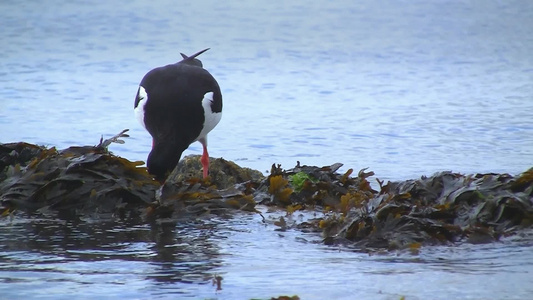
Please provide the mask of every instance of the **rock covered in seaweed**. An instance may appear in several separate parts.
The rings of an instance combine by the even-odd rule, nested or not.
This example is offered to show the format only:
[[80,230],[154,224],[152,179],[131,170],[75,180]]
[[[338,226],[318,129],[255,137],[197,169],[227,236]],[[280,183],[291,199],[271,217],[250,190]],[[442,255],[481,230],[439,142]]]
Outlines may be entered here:
[[[5,170],[9,166],[14,166],[25,167],[31,160],[40,155],[45,148],[35,145],[22,142],[14,143],[0,144],[0,171]],[[4,181],[8,176],[7,172],[0,172],[0,182]]]
[[[264,179],[264,175],[259,171],[239,166],[235,163],[221,158],[210,158],[209,181],[215,185],[220,189],[224,189],[229,188],[237,184],[249,181],[254,181],[258,182]],[[202,177],[202,166],[200,160],[201,155],[189,155],[180,160],[177,166],[169,176],[166,181],[168,183],[172,183],[181,182],[185,180]]]
[[63,212],[69,215],[88,215],[141,216],[148,220],[175,220],[185,217],[241,211],[256,211],[256,203],[286,211],[287,216],[301,210],[324,215],[310,220],[290,223],[280,219],[275,225],[283,226],[283,230],[292,229],[322,232],[326,244],[346,244],[361,248],[416,248],[422,245],[460,242],[481,243],[494,241],[503,236],[513,234],[522,228],[530,228],[533,222],[533,168],[518,176],[503,174],[484,174],[466,175],[444,172],[414,180],[384,183],[378,180],[379,191],[374,189],[368,180],[375,173],[362,170],[352,177],[353,169],[341,174],[337,172],[342,164],[319,167],[298,165],[290,170],[283,170],[280,165],[273,165],[269,176],[265,178],[260,172],[240,167],[233,162],[222,159],[211,159],[210,177],[201,180],[201,167],[198,156],[185,157],[162,186],[146,171],[141,162],[133,162],[113,155],[106,148],[113,142],[121,143],[120,138],[128,136],[124,132],[95,146],[72,147],[59,151],[24,143],[0,144],[0,198],[4,215],[14,211],[33,212]]
[[232,210],[255,211],[255,202],[252,194],[258,184],[264,177],[260,172],[239,166],[233,162],[220,158],[210,158],[210,173],[208,178],[202,179],[202,168],[199,155],[191,155],[183,158],[169,176],[157,194],[157,202],[147,212],[147,218],[165,218],[176,219],[188,215],[195,215],[226,212],[225,211]]
[[[403,182],[390,183],[382,187],[381,194],[367,204],[366,214],[353,214],[341,232],[342,235],[355,241],[365,239],[378,243],[386,241],[387,248],[404,247],[413,243],[436,244],[463,241],[474,243],[484,243],[497,240],[500,236],[512,234],[519,227],[529,227],[533,221],[533,168],[517,177],[506,174],[479,174],[467,176],[449,172],[438,173],[431,177],[423,177],[418,180],[410,180]],[[373,227],[368,233],[357,236],[360,227]],[[363,224],[368,217],[372,217],[372,224]],[[408,234],[410,231],[423,233],[419,235]],[[527,184],[519,184],[529,180]]]
[[[12,160],[3,169],[4,178],[0,183],[0,198],[5,209],[10,211],[15,209],[30,212],[46,209],[77,214],[104,213],[120,213],[132,206],[146,205],[152,201],[153,195],[158,187],[157,182],[153,181],[144,168],[140,167],[143,162],[131,162],[126,159],[115,156],[108,152],[107,147],[111,142],[120,142],[120,137],[127,137],[124,130],[116,136],[106,141],[101,141],[98,146],[72,147],[59,151],[54,148],[46,148],[28,144],[2,145],[13,149],[7,156],[23,157],[25,153],[33,153],[32,159]],[[6,156],[4,151],[1,160],[5,161]]]
[[[410,180],[399,182],[390,182],[385,185],[379,181],[380,191],[372,190],[367,178],[374,174],[361,169],[357,177],[350,177],[352,170],[342,174],[336,173],[337,165],[322,167],[297,166],[293,169],[285,171],[278,166],[273,166],[271,174],[262,187],[270,197],[264,198],[262,203],[286,207],[289,212],[307,207],[322,207],[327,216],[316,220],[314,226],[322,228],[326,243],[331,244],[335,243],[350,244],[362,248],[385,248],[390,249],[414,247],[423,244],[442,244],[464,241],[472,243],[483,243],[497,240],[500,236],[511,234],[517,229],[531,226],[533,222],[533,168],[516,177],[506,174],[478,174],[469,176],[448,172],[444,172],[416,180]],[[305,179],[296,183],[295,176]]]
[[0,146],[0,160],[2,167],[0,174],[0,199],[4,214],[17,210],[31,213],[39,211],[60,212],[64,215],[91,215],[98,214],[131,215],[157,218],[173,216],[194,215],[228,209],[253,210],[255,203],[251,195],[252,183],[243,184],[263,177],[260,172],[238,166],[234,163],[223,159],[213,159],[211,171],[214,176],[207,181],[194,177],[195,171],[201,176],[199,165],[199,157],[185,157],[173,173],[175,177],[169,178],[163,187],[148,173],[142,162],[133,162],[110,153],[107,148],[112,143],[123,143],[122,138],[127,136],[126,130],[109,139],[103,140],[96,146],[72,147],[59,151],[54,148],[47,148],[25,143],[4,144]]
[[[294,168],[287,170],[283,170],[280,165],[273,165],[269,176],[261,185],[258,189],[257,198],[263,198],[261,203],[266,204],[282,206],[293,205],[318,205],[326,208],[331,207],[338,207],[340,204],[340,198],[351,190],[356,190],[361,193],[365,194],[365,197],[370,197],[377,192],[373,190],[366,178],[373,175],[373,172],[364,173],[365,169],[361,170],[357,177],[349,177],[354,170],[350,170],[344,174],[339,174],[336,172],[342,165],[340,162],[329,166],[318,167],[314,166],[302,166],[298,163]],[[271,196],[265,198],[265,194]]]

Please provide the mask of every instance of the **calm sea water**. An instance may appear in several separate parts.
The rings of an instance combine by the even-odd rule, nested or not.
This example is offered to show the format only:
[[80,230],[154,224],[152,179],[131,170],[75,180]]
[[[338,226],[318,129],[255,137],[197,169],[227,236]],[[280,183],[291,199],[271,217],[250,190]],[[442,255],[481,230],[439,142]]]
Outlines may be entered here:
[[[265,171],[275,162],[289,169],[296,163],[322,165],[343,162],[344,169],[369,167],[381,179],[409,179],[439,171],[521,173],[533,164],[533,1],[341,1],[309,3],[305,1],[228,3],[213,1],[178,2],[172,1],[4,1],[0,2],[0,142],[24,141],[63,148],[73,145],[91,145],[128,127],[132,131],[126,144],[111,146],[114,153],[132,160],[146,160],[152,141],[133,115],[133,101],[140,79],[152,68],[180,60],[179,51],[188,54],[210,47],[200,58],[220,83],[225,101],[222,122],[209,136],[210,155],[236,161],[241,165]],[[164,298],[171,294],[229,299],[275,296],[276,292],[305,295],[307,300],[322,295],[341,299],[354,297],[396,299],[401,295],[425,298],[524,298],[532,293],[530,242],[427,250],[418,257],[370,257],[304,242],[298,232],[280,236],[269,227],[263,228],[255,216],[240,216],[234,220],[221,220],[215,224],[201,223],[163,230],[135,224],[66,224],[47,221],[1,221],[0,299],[11,299],[23,291],[26,298],[65,298],[71,295],[99,298]],[[224,274],[224,290],[216,294],[208,282],[213,273]],[[200,144],[191,146],[186,154],[200,154]]]
[[[242,214],[230,219],[200,220],[176,226],[153,226],[120,222],[91,221],[85,222],[64,222],[55,220],[11,221],[0,220],[0,299],[269,299],[273,296],[298,294],[303,299],[399,299],[404,296],[408,299],[529,299],[533,291],[531,272],[533,265],[533,235],[505,240],[496,244],[449,247],[426,247],[417,255],[402,253],[368,255],[322,245],[318,236],[293,231],[283,232],[275,231],[274,226],[263,224],[259,215]],[[223,276],[222,290],[218,292],[211,282],[215,275]],[[277,215],[265,214],[269,219]]]

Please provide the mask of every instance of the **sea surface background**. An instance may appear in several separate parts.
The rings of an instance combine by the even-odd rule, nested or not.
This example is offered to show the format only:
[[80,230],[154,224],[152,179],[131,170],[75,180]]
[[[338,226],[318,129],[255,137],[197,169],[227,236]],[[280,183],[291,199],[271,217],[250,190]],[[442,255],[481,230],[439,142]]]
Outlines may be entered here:
[[[447,170],[463,173],[490,172],[518,174],[533,166],[533,0],[420,1],[248,1],[244,2],[196,1],[6,1],[0,1],[0,143],[23,141],[61,148],[77,145],[94,145],[128,127],[131,135],[124,145],[111,145],[113,153],[132,160],[145,160],[151,148],[151,138],[133,116],[133,101],[141,78],[152,68],[179,61],[181,52],[189,55],[207,47],[212,48],[199,57],[219,82],[225,100],[222,121],[209,135],[209,150],[211,157],[222,157],[266,173],[274,162],[288,169],[297,163],[320,166],[344,162],[343,170],[368,167],[382,180],[404,180]],[[525,298],[533,293],[531,242],[509,242],[496,245],[430,250],[419,257],[370,257],[301,241],[290,234],[280,237],[251,216],[214,225],[209,237],[200,229],[160,231],[154,228],[109,224],[94,225],[14,221],[5,223],[0,230],[0,291],[0,299],[9,299],[23,290],[27,299],[41,297],[59,299],[70,295],[115,298],[164,298],[175,294],[230,299],[274,296],[277,292],[298,294],[309,300],[319,295],[342,299],[410,296],[416,298]],[[199,249],[212,249],[216,255],[186,256],[180,265],[174,260],[184,252],[167,250],[184,244],[173,240],[178,234],[190,244],[200,239]],[[27,243],[53,227],[80,229],[53,239],[42,237],[44,242]],[[215,295],[206,278],[214,272],[224,273],[226,289]],[[115,238],[95,241],[87,250],[83,246],[85,233],[92,241],[98,234],[97,229]],[[201,154],[201,145],[193,144],[185,154]],[[136,233],[127,241],[121,241],[123,231]],[[188,274],[194,278],[186,281],[180,274]],[[160,244],[161,234],[170,240]],[[256,234],[268,236],[257,241]],[[61,243],[70,236],[71,244]]]
[[[253,1],[232,4],[213,1],[176,2],[172,1],[118,1],[107,3],[96,1],[3,1],[1,22],[2,58],[0,65],[0,138],[2,142],[24,141],[63,148],[73,145],[91,145],[126,128],[130,129],[131,137],[125,145],[110,148],[118,155],[134,160],[145,160],[151,148],[151,138],[134,118],[133,103],[140,79],[152,68],[180,61],[180,52],[191,54],[207,47],[212,49],[201,55],[204,65],[218,80],[224,96],[223,120],[209,136],[210,155],[237,161],[241,165],[265,171],[275,162],[289,169],[299,160],[303,164],[322,166],[342,161],[347,169],[369,167],[379,178],[408,179],[443,170],[462,172],[508,172],[514,175],[531,167],[533,162],[533,17],[533,2],[527,1],[405,1],[268,2]],[[201,146],[195,143],[185,155],[201,153]]]

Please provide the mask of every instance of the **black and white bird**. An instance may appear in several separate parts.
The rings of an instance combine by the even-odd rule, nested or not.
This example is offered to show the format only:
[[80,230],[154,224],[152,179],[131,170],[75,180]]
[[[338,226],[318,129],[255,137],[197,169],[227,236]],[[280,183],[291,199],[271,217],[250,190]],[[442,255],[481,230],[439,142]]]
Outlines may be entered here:
[[176,63],[153,69],[146,74],[140,83],[134,105],[135,114],[139,121],[152,136],[152,149],[146,162],[148,170],[158,181],[163,182],[178,163],[184,150],[195,141],[199,141],[203,147],[203,153],[201,159],[204,178],[208,176],[209,158],[207,147],[207,134],[219,123],[222,113],[222,97],[219,85],[212,75],[204,69],[202,63],[195,58],[210,48],[201,51],[191,56],[187,56],[181,53],[183,59]]

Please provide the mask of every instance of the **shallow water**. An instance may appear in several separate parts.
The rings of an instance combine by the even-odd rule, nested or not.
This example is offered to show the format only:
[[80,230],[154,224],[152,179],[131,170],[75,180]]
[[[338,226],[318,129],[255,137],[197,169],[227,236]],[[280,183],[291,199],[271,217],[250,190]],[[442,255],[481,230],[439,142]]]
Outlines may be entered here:
[[[344,169],[369,167],[381,179],[409,179],[439,171],[519,173],[531,167],[533,153],[533,1],[478,1],[372,1],[313,3],[307,1],[230,3],[203,1],[188,3],[131,1],[37,2],[4,1],[0,2],[0,35],[2,55],[0,62],[0,142],[24,141],[63,148],[73,145],[96,144],[101,134],[108,137],[130,127],[131,138],[124,144],[110,147],[117,154],[132,160],[145,160],[151,145],[150,137],[133,117],[133,101],[140,79],[151,68],[180,60],[179,51],[189,54],[211,46],[200,58],[218,80],[224,96],[224,114],[220,124],[209,136],[211,155],[236,161],[242,165],[265,171],[275,162],[289,169],[299,160],[304,164],[327,165],[337,162],[345,163]],[[261,223],[257,216],[242,215],[230,220],[218,219],[164,229],[116,222],[68,224],[42,220],[5,222],[1,229],[2,249],[1,298],[24,292],[27,298],[64,298],[74,295],[98,298],[165,298],[175,294],[226,299],[273,296],[281,293],[297,294],[311,300],[318,295],[350,300],[354,294],[362,298],[398,299],[400,294],[416,298],[524,298],[531,293],[531,247],[528,243],[506,242],[491,245],[424,249],[419,256],[399,255],[369,256],[330,248],[315,243],[319,237],[312,235],[308,237],[296,232],[279,233]],[[223,290],[216,295],[208,282],[214,273],[224,274]],[[193,144],[185,154],[198,154],[202,147]]]
[[[0,229],[0,289],[3,299],[21,298],[58,299],[82,298],[87,299],[240,299],[260,298],[266,299],[274,295],[297,294],[303,299],[399,299],[402,295],[409,299],[498,299],[526,299],[533,291],[531,273],[533,257],[531,233],[525,237],[509,239],[490,245],[464,245],[453,247],[425,247],[416,256],[407,252],[371,255],[354,252],[349,249],[321,245],[319,236],[293,231],[276,231],[276,226],[263,222],[259,215],[242,213],[228,219],[222,218],[203,219],[185,224],[147,225],[130,222],[93,221],[79,222],[67,222],[44,220],[3,220]],[[222,276],[222,290],[218,291],[211,283],[214,275]],[[278,215],[266,213],[267,220],[273,220]]]

